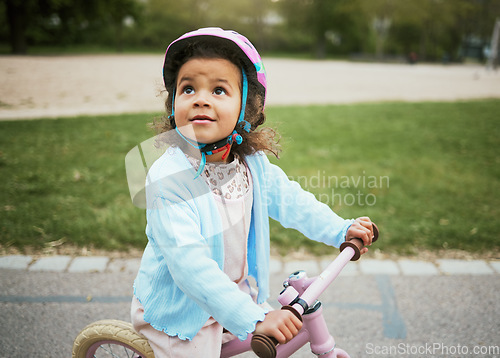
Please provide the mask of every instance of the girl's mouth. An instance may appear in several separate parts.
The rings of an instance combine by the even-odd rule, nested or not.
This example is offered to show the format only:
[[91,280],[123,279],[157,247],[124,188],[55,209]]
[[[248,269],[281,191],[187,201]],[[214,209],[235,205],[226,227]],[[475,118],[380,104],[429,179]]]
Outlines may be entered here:
[[197,123],[205,123],[214,122],[215,120],[208,116],[200,115],[198,115],[194,117],[190,120],[190,122]]

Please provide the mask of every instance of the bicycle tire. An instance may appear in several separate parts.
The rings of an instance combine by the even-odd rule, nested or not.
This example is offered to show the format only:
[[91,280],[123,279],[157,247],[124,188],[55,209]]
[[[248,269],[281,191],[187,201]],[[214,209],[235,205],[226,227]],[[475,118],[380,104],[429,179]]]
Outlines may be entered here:
[[[108,353],[114,346],[121,351],[126,352],[130,351],[137,355],[137,357],[148,358],[154,358],[154,354],[146,338],[135,331],[130,323],[118,320],[102,320],[91,323],[87,326],[79,333],[74,342],[72,353],[72,358],[89,358],[99,356],[95,354],[101,349]],[[113,356],[120,357],[117,353],[112,353]],[[126,358],[131,356],[127,353]]]

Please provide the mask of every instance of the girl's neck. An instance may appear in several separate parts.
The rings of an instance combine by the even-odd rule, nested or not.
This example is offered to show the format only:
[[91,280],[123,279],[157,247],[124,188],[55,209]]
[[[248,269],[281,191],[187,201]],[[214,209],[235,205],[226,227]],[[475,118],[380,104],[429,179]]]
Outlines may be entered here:
[[207,155],[206,157],[206,161],[209,162],[219,162],[228,163],[232,161],[234,157],[231,153],[228,155],[223,159],[225,152],[226,151],[222,151],[211,155]]
[[[222,156],[223,157],[225,153],[225,151],[223,151],[210,155],[206,155],[206,161],[208,162],[215,163],[213,162],[229,163],[233,161],[235,156],[231,153],[229,153],[223,160]],[[184,152],[189,156],[195,158],[200,158],[200,151],[197,149],[184,143],[184,145],[181,144],[181,148],[183,152]]]

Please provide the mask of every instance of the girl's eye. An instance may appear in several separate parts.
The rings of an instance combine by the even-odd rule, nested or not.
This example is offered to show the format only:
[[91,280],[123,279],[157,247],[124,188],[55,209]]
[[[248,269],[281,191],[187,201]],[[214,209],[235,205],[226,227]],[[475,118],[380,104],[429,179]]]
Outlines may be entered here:
[[226,94],[226,92],[223,88],[219,87],[218,87],[212,92],[217,95],[222,95]]
[[185,94],[190,94],[194,93],[194,88],[193,88],[190,86],[186,86],[183,90],[182,92]]

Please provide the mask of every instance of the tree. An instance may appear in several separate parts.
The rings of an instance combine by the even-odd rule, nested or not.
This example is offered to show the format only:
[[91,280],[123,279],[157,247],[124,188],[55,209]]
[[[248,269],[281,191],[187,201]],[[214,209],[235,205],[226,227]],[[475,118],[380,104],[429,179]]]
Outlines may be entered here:
[[367,14],[380,14],[382,9],[390,4],[391,12],[391,23],[387,41],[384,46],[391,51],[406,54],[413,52],[418,52],[419,58],[423,60],[439,61],[460,60],[465,46],[472,41],[478,46],[476,52],[482,53],[480,47],[486,43],[491,33],[494,22],[494,17],[500,15],[500,0],[421,0],[417,2],[410,0],[362,0],[363,6]]
[[359,5],[359,0],[280,0],[280,12],[286,20],[287,26],[287,32],[292,42],[308,42],[310,45],[316,58],[325,58],[329,48],[336,47],[338,52],[345,52],[351,50],[358,49],[360,45],[362,35],[365,25],[360,16]]
[[[103,18],[108,19],[112,26],[114,37],[115,48],[120,53],[123,49],[125,22],[128,18],[133,19],[137,19],[142,11],[141,4],[134,0],[107,0],[109,1],[99,3],[102,8],[101,13]],[[104,7],[103,4],[107,4]]]
[[9,31],[9,42],[12,53],[23,54],[27,52],[30,41],[35,43],[39,42],[59,45],[64,44],[72,44],[83,38],[87,30],[95,26],[103,29],[112,24],[115,28],[115,38],[117,38],[117,48],[121,47],[121,32],[124,18],[128,16],[136,17],[141,9],[135,0],[110,0],[106,1],[92,0],[1,0],[5,5],[5,10]]
[[27,47],[26,32],[28,28],[29,22],[36,10],[36,1],[32,0],[2,0],[5,4],[5,12],[9,29],[9,44],[10,44],[12,53],[17,54],[25,54],[27,51]]

